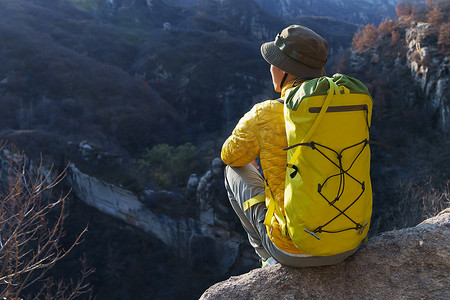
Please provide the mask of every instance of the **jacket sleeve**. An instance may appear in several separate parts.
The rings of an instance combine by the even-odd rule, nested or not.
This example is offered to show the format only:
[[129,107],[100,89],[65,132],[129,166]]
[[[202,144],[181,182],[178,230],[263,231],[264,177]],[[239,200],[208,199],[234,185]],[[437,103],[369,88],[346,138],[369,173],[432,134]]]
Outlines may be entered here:
[[254,106],[251,110],[244,115],[240,120],[233,131],[231,136],[226,140],[222,147],[221,156],[223,162],[230,166],[243,166],[248,164],[260,155],[260,147],[258,137],[259,133],[257,123],[257,106]]

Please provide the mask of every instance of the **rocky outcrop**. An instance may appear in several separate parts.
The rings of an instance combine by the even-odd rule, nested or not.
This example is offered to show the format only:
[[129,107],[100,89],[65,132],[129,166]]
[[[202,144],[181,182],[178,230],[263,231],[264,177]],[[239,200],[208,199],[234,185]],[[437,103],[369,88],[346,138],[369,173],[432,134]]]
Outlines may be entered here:
[[201,299],[450,299],[450,208],[435,217],[427,220],[415,227],[384,233],[372,239],[357,253],[342,263],[333,266],[304,268],[294,268],[277,265],[262,269],[257,269],[246,274],[228,279],[211,287],[202,295]]
[[180,234],[187,231],[194,232],[200,232],[200,225],[193,220],[189,219],[181,220],[176,221],[145,208],[144,204],[140,201],[138,196],[129,191],[95,178],[83,173],[71,163],[69,175],[70,183],[76,196],[89,205],[96,208],[102,212],[115,217],[125,222],[138,227],[143,230],[152,234],[161,240],[170,247],[176,249],[175,246],[182,252],[186,252],[189,237]]
[[212,162],[210,170],[206,172],[204,176],[202,176],[198,182],[196,189],[196,199],[198,203],[200,214],[200,221],[206,224],[216,225],[233,230],[234,223],[232,221],[234,216],[234,212],[230,208],[228,200],[226,197],[226,192],[224,188],[223,167],[223,163],[220,158],[216,158]]
[[[187,188],[188,196],[184,196],[173,192],[147,190],[140,195],[83,173],[74,164],[70,165],[68,178],[74,194],[85,203],[101,211],[150,234],[160,240],[170,248],[177,257],[187,260],[189,264],[199,270],[215,272],[223,274],[231,270],[239,259],[241,262],[239,267],[253,265],[255,262],[255,258],[242,262],[242,251],[241,246],[244,241],[241,234],[234,231],[234,219],[229,216],[229,209],[219,199],[226,193],[216,187],[223,186],[223,171],[221,159],[215,159],[212,163],[211,169],[199,179],[196,175],[192,175]],[[194,214],[176,214],[183,201],[190,201]],[[170,207],[171,213],[160,208],[165,205]]]
[[449,57],[439,53],[435,37],[430,33],[432,30],[432,25],[428,23],[419,22],[413,23],[406,33],[406,41],[408,49],[407,56],[407,64],[411,71],[411,76],[424,93],[426,97],[426,105],[431,112],[436,114],[439,127],[445,132],[450,132],[450,105],[449,92],[450,86],[449,63]]

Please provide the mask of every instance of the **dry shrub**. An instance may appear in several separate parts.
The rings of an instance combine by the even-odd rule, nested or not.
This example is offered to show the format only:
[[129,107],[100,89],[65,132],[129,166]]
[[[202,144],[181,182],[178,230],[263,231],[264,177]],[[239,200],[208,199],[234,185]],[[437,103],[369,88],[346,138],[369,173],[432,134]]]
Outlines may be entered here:
[[425,2],[428,7],[431,7],[438,1],[434,0],[425,0]]
[[401,35],[400,34],[398,31],[392,31],[391,36],[391,41],[390,45],[392,46],[396,44],[399,40]]
[[424,182],[420,182],[415,184],[411,183],[401,183],[399,186],[401,198],[397,205],[398,218],[397,216],[397,226],[400,228],[414,226],[426,219],[435,215],[446,208],[448,208],[450,204],[450,180],[443,187],[435,187],[430,180]]
[[445,23],[441,25],[439,31],[438,44],[443,46],[446,47],[450,46],[450,23]]
[[428,14],[427,15],[427,22],[433,25],[437,25],[441,23],[443,21],[444,17],[444,15],[438,6],[436,6],[432,8],[434,9],[429,10]]
[[353,38],[352,44],[353,48],[359,52],[372,48],[376,43],[378,39],[379,36],[378,31],[376,26],[372,24],[368,24],[363,30],[363,31],[355,34]]
[[418,4],[416,0],[400,0],[397,5],[396,8],[396,13],[399,18],[404,17],[409,17],[417,13],[419,5]]
[[397,22],[393,20],[387,20],[380,23],[380,24],[378,28],[378,32],[381,36],[383,34],[385,35],[390,34],[397,26]]
[[443,186],[437,187],[433,185],[431,178],[430,180],[417,182],[416,183],[403,181],[399,182],[396,186],[397,193],[396,197],[392,199],[392,203],[387,204],[379,211],[375,212],[372,221],[370,234],[373,235],[382,232],[395,229],[399,229],[416,226],[426,219],[436,215],[450,206],[450,181],[447,181]]
[[0,206],[0,297],[11,299],[73,299],[82,294],[88,293],[90,289],[89,284],[85,283],[86,277],[92,273],[84,261],[80,280],[68,283],[54,279],[47,274],[50,268],[68,254],[80,241],[82,236],[86,229],[77,237],[68,249],[63,249],[60,245],[60,239],[63,235],[63,225],[65,217],[64,205],[67,194],[53,195],[54,189],[65,177],[65,172],[53,177],[51,170],[46,172],[42,166],[36,167],[30,164],[23,153],[17,152],[13,149],[7,151],[4,144],[0,149],[0,195],[1,199]]

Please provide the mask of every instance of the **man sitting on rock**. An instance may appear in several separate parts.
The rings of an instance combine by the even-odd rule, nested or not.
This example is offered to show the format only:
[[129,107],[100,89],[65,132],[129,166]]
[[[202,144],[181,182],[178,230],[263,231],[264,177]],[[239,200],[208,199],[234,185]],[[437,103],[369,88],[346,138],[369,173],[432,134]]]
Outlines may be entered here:
[[[282,101],[274,100],[268,100],[257,104],[247,113],[243,116],[223,146],[221,156],[224,163],[228,165],[225,170],[225,184],[231,204],[248,235],[250,243],[263,261],[263,266],[278,262],[282,264],[298,267],[328,265],[340,262],[353,254],[356,250],[330,256],[314,256],[302,254],[292,242],[289,236],[283,236],[279,228],[263,225],[267,209],[264,201],[252,206],[244,211],[243,203],[258,195],[268,195],[272,192],[275,200],[283,207],[286,165],[287,161],[286,153],[283,149],[288,146],[286,135]],[[276,37],[275,41],[266,43],[261,46],[261,53],[265,60],[271,64],[270,68],[274,90],[280,93],[283,101],[289,89],[305,81],[326,75],[323,68],[327,62],[328,44],[323,38],[308,28],[296,25],[292,25],[286,28]],[[254,160],[259,157],[265,180],[258,171]],[[268,186],[264,187],[266,179]]]

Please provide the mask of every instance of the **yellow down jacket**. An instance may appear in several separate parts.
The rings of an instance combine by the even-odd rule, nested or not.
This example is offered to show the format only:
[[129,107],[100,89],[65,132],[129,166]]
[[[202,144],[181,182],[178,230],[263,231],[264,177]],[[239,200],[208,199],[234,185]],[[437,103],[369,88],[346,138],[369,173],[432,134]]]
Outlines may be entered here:
[[[222,148],[221,157],[224,163],[230,166],[243,166],[250,163],[259,156],[264,175],[273,194],[280,207],[284,210],[284,202],[285,177],[287,158],[286,152],[282,149],[287,147],[287,140],[285,128],[285,121],[283,111],[285,105],[275,100],[268,100],[257,104],[248,112],[242,117],[230,136],[225,142]],[[288,236],[284,238],[281,233],[281,228],[277,222],[275,222],[272,229],[267,230],[269,237],[279,249],[292,253],[301,253]],[[281,97],[283,100],[288,89],[292,86],[292,82],[288,82],[283,86]],[[268,203],[267,198],[270,192],[266,189],[266,203]]]

